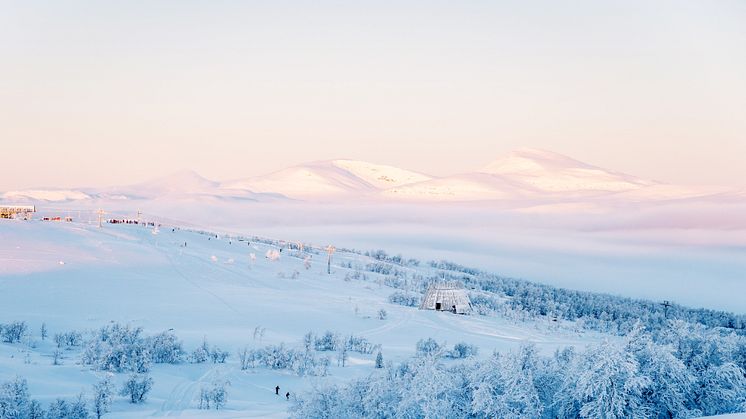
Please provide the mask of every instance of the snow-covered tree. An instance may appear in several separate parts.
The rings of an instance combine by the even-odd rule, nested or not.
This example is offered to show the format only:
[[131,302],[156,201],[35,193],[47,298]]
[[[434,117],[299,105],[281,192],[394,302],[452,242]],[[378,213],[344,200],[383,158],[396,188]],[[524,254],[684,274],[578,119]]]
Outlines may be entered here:
[[651,336],[645,332],[642,323],[638,322],[634,325],[632,330],[626,337],[626,350],[632,353],[639,363],[639,374],[650,379],[650,384],[643,392],[644,402],[652,416],[659,418],[680,418],[696,416],[702,413],[694,408],[694,401],[692,397],[695,389],[696,379],[691,372],[674,354],[674,348],[670,345],[658,345],[653,342]]
[[728,362],[721,365],[708,368],[700,381],[700,389],[698,399],[704,415],[713,415],[746,411],[746,377],[743,370],[732,362]]
[[136,404],[145,402],[148,392],[152,389],[153,381],[147,374],[136,374],[136,373],[129,376],[129,378],[125,381],[120,393],[121,396],[129,397],[130,403]]
[[379,351],[376,356],[375,363],[375,368],[384,368],[384,363],[383,359],[382,352]]
[[165,331],[161,333],[150,337],[145,341],[153,363],[162,363],[177,364],[183,362],[186,355],[181,342],[172,331]]
[[312,350],[313,348],[314,340],[315,338],[313,332],[309,331],[309,332],[305,334],[303,339],[304,349],[308,352]]
[[215,347],[211,349],[210,353],[210,357],[213,363],[225,363],[226,359],[229,357],[230,353],[218,347]]
[[217,410],[223,408],[227,402],[227,387],[231,384],[227,381],[216,381],[209,387],[203,387],[200,389],[198,409],[208,409],[213,408]]
[[558,403],[562,406],[559,412],[561,417],[606,418],[610,419],[634,417],[645,417],[649,415],[644,399],[644,394],[651,385],[651,379],[639,373],[639,365],[633,354],[625,350],[623,346],[605,341],[601,344],[590,348],[581,358],[575,369],[568,374],[559,395]]
[[0,384],[0,418],[5,419],[24,419],[29,416],[30,404],[30,398],[27,381],[20,377],[15,377],[14,379]]
[[472,394],[471,413],[480,418],[505,417],[539,417],[542,411],[542,407],[537,390],[534,385],[534,373],[537,362],[535,347],[530,346],[521,347],[519,352],[506,355],[495,354],[487,361],[479,365],[471,379]]
[[105,413],[109,412],[110,406],[112,401],[113,387],[110,377],[108,377],[93,385],[94,394],[93,395],[93,410],[97,419],[100,419]]
[[475,356],[478,354],[478,347],[474,345],[463,342],[458,342],[460,343],[455,344],[453,348],[447,355],[449,357],[459,359],[467,358]]
[[64,419],[85,419],[89,418],[89,412],[87,404],[83,394],[79,394],[75,400],[69,404],[69,411],[68,416]]
[[442,346],[436,341],[432,338],[428,338],[419,340],[416,344],[416,351],[418,356],[427,356],[436,355],[442,350]]
[[9,343],[13,343],[20,342],[22,338],[27,331],[27,326],[25,322],[21,321],[15,321],[15,322],[0,325],[0,333],[4,342]]
[[346,345],[340,345],[340,346],[337,352],[337,357],[338,365],[342,367],[345,367],[348,359],[349,359],[348,349]]

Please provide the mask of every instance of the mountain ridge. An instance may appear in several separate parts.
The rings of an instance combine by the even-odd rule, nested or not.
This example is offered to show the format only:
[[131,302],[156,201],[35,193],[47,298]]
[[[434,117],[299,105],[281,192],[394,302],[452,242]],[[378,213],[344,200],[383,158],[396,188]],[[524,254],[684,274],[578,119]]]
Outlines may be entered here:
[[351,159],[338,159],[314,161],[291,166],[262,175],[226,181],[210,180],[191,170],[181,170],[168,175],[132,185],[98,188],[37,188],[9,191],[1,195],[3,199],[13,202],[55,202],[100,199],[134,199],[203,198],[251,200],[255,201],[285,199],[308,201],[342,201],[352,199],[395,201],[452,202],[589,199],[602,198],[638,201],[702,198],[721,196],[730,193],[731,197],[740,198],[744,194],[725,188],[683,187],[640,178],[635,176],[598,167],[555,152],[534,148],[521,148],[510,152],[473,171],[445,176],[433,176],[399,167]]

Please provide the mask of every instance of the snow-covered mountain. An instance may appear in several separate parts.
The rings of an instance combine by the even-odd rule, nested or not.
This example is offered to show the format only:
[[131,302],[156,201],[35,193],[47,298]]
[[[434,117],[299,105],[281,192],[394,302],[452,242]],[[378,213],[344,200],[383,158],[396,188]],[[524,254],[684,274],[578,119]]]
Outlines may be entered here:
[[1,195],[4,200],[14,202],[37,201],[57,202],[81,200],[90,198],[90,196],[82,191],[65,189],[26,189],[26,190],[7,191]]
[[288,168],[265,175],[225,183],[220,186],[224,189],[246,189],[258,192],[267,192],[278,193],[291,198],[304,199],[329,198],[371,194],[386,189],[411,183],[429,180],[429,176],[415,172],[390,166],[352,160],[330,160],[309,163]]
[[525,148],[511,152],[506,156],[494,161],[482,168],[480,172],[502,177],[525,185],[541,192],[553,193],[618,192],[638,189],[656,184],[656,182],[645,180],[628,175],[609,171],[553,152],[529,148]]
[[343,201],[351,199],[363,199],[371,201],[406,201],[410,202],[499,201],[514,205],[576,201],[633,202],[647,202],[700,199],[719,199],[740,200],[745,199],[744,193],[726,188],[707,188],[665,184],[597,167],[554,152],[526,148],[513,151],[479,169],[465,173],[441,177],[434,177],[406,169],[356,160],[327,160],[301,164],[259,176],[224,182],[209,180],[192,171],[185,170],[157,179],[133,185],[104,188],[84,188],[64,190],[39,188],[6,192],[2,196],[3,200],[11,202],[66,202],[95,199],[118,200],[245,200],[258,201],[288,198],[304,201]]
[[656,185],[656,182],[649,181],[599,168],[553,152],[527,148],[514,151],[474,172],[395,187],[385,191],[382,195],[412,200],[448,200],[463,201],[533,199],[589,196],[636,190]]

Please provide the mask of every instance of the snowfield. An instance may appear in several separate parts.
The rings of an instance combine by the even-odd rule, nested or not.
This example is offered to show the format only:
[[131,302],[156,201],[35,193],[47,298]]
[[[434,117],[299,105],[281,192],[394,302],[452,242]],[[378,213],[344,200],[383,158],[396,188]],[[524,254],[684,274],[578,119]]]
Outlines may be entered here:
[[[346,367],[337,366],[333,353],[319,355],[332,357],[329,377],[299,377],[287,371],[258,368],[241,371],[236,354],[240,348],[284,343],[287,347],[303,347],[302,338],[309,330],[322,335],[326,330],[367,338],[372,344],[380,344],[385,361],[402,361],[414,355],[416,341],[430,337],[451,345],[462,341],[478,346],[482,357],[532,341],[545,355],[567,345],[581,346],[601,339],[601,334],[577,330],[571,323],[542,320],[520,322],[493,316],[461,316],[390,304],[387,297],[396,290],[383,284],[383,275],[366,272],[367,280],[349,278],[359,267],[372,262],[372,258],[339,250],[333,257],[331,276],[326,273],[326,255],[307,246],[303,254],[286,246],[275,261],[264,257],[268,250],[280,250],[279,246],[162,226],[156,231],[139,225],[107,224],[100,230],[95,224],[0,220],[0,323],[25,320],[33,336],[34,348],[21,344],[0,343],[0,381],[6,381],[17,375],[27,379],[31,396],[45,405],[58,397],[72,399],[82,392],[90,394],[92,385],[107,374],[80,364],[80,350],[63,351],[62,365],[51,365],[55,347],[50,336],[72,330],[89,331],[114,323],[141,327],[149,335],[172,329],[188,352],[201,345],[204,340],[231,353],[226,364],[202,364],[154,365],[151,372],[155,385],[145,404],[131,405],[122,397],[117,397],[108,418],[182,415],[186,417],[286,417],[288,401],[272,392],[275,384],[294,395],[322,382],[343,382],[372,372],[375,354],[351,353]],[[229,380],[227,405],[220,411],[197,410],[199,389],[218,380]],[[433,267],[402,267],[412,274],[433,274]],[[51,335],[42,342],[38,333],[43,322]],[[114,374],[114,380],[118,387],[127,374]],[[388,312],[385,321],[377,317],[381,308]],[[257,328],[264,330],[258,338],[254,332]]]

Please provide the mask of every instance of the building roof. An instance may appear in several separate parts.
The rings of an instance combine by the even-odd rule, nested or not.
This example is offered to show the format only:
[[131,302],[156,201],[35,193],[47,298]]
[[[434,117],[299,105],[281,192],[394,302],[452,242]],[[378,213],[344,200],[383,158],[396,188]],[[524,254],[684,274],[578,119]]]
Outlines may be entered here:
[[463,288],[457,284],[451,283],[438,283],[430,286],[420,306],[420,309],[426,309],[435,310],[438,302],[440,305],[440,309],[448,311],[455,307],[457,313],[463,313],[471,311],[471,305],[470,300]]

